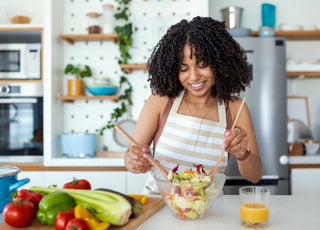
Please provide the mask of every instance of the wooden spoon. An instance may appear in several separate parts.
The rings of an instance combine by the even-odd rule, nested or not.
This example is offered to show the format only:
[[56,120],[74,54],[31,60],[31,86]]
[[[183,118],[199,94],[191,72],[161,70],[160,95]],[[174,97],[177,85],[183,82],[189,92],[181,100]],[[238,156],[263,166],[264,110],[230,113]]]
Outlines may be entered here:
[[[226,146],[225,146],[222,151],[218,160],[216,167],[212,170],[211,171],[209,174],[209,175],[212,174],[211,179],[212,180],[213,180],[216,173],[218,169],[218,167],[221,161],[226,148]],[[231,129],[231,132],[235,127],[236,123],[239,117],[239,115],[246,99],[247,98],[243,98],[243,100],[240,106],[235,119]]]
[[[137,141],[133,139],[121,126],[117,125],[115,125],[115,129],[121,134],[132,144],[142,149],[142,146],[136,142]],[[154,159],[151,155],[147,158],[151,164],[156,167],[166,180],[169,181],[168,177],[167,179],[168,172]]]

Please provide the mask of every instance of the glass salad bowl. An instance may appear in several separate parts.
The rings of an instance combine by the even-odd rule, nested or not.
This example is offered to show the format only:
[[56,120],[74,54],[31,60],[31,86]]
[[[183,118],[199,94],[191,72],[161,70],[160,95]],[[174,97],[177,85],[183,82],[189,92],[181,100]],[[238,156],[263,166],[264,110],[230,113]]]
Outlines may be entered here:
[[220,173],[216,173],[213,181],[205,182],[188,182],[184,181],[178,182],[173,182],[165,180],[161,175],[155,175],[154,177],[159,191],[166,204],[169,208],[172,214],[176,217],[180,219],[184,219],[191,220],[199,219],[205,217],[212,208],[217,198],[221,192],[223,188],[224,184],[226,180],[226,176]]

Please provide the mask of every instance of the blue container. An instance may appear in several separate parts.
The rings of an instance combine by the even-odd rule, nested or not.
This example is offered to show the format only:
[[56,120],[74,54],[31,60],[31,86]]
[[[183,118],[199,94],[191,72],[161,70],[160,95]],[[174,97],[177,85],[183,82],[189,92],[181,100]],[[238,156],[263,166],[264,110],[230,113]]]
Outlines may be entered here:
[[62,153],[64,157],[71,158],[84,158],[93,157],[95,152],[96,134],[62,134],[61,137],[61,141]]
[[262,26],[265,27],[271,27],[275,28],[276,22],[276,6],[272,4],[267,3],[263,3],[261,7],[262,22]]
[[21,180],[17,181],[17,174],[21,172],[19,168],[11,166],[4,166],[0,165],[0,211],[1,213],[3,209],[8,203],[12,202],[12,193],[18,188],[28,183],[30,180],[29,178],[25,178]]
[[116,86],[106,85],[91,85],[93,86],[88,86],[87,89],[91,94],[96,95],[112,95],[116,93],[117,92],[117,88]]

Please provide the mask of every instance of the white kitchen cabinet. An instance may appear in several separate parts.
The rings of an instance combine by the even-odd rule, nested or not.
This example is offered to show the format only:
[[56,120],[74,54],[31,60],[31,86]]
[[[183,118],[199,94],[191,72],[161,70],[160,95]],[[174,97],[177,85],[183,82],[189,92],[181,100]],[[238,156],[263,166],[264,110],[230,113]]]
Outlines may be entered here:
[[127,184],[126,182],[127,188],[126,193],[129,194],[142,194],[143,188],[144,190],[145,183],[149,174],[136,174],[129,172],[127,172],[126,176],[127,180]]
[[148,174],[135,174],[130,172],[124,171],[23,171],[18,174],[18,179],[29,178],[30,182],[20,188],[27,189],[33,186],[41,186],[45,187],[55,185],[60,188],[67,182],[71,181],[75,176],[79,179],[87,179],[92,184],[92,189],[101,188],[108,188],[127,194],[141,194],[143,190],[145,185],[145,181],[147,180]]
[[320,195],[320,168],[295,168],[291,170],[291,191],[292,195]]
[[28,189],[33,186],[40,186],[47,187],[53,185],[57,185],[58,188],[62,188],[65,183],[72,181],[73,177],[80,179],[87,179],[91,183],[92,189],[101,188],[109,188],[126,194],[126,171],[121,172],[115,171],[25,171],[18,174],[18,179],[20,180],[24,178],[29,178],[30,182],[20,188]]
[[18,180],[24,179],[25,178],[29,178],[30,180],[30,182],[23,186],[18,189],[28,189],[33,186],[45,186],[44,180],[45,182],[44,176],[44,172],[42,171],[22,171],[22,172],[18,174]]
[[126,189],[126,172],[98,171],[44,171],[45,186],[49,186],[55,184],[59,187],[61,187],[67,182],[72,181],[73,177],[80,179],[87,179],[91,183],[92,189],[101,188],[109,188],[120,192],[125,193]]

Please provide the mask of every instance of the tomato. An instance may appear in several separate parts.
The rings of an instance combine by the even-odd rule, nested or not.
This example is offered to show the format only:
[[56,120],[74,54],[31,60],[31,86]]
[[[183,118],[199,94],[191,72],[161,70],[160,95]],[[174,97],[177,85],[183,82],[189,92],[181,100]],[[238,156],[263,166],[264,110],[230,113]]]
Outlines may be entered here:
[[57,230],[64,230],[66,226],[69,221],[70,220],[74,218],[74,214],[70,211],[60,211],[57,215],[55,219],[54,225],[54,229]]
[[10,203],[5,206],[3,210],[3,216],[4,222],[11,226],[12,227],[23,227],[28,225],[33,221],[35,214],[36,210],[33,203],[30,201],[24,200],[26,201],[12,202]]
[[63,188],[68,189],[80,189],[91,190],[91,186],[90,182],[85,179],[76,179],[74,176],[73,181],[67,183],[63,185]]
[[74,219],[69,220],[65,229],[66,230],[88,230],[90,229],[88,224],[87,223],[84,219],[76,218],[72,218]]
[[31,201],[34,205],[37,210],[38,208],[39,203],[43,197],[42,194],[28,190],[29,189],[22,189],[18,191],[16,196],[15,201],[20,201],[27,200]]

